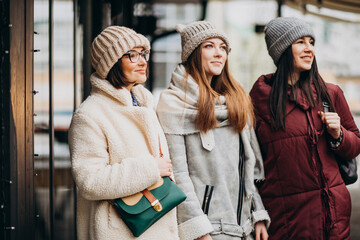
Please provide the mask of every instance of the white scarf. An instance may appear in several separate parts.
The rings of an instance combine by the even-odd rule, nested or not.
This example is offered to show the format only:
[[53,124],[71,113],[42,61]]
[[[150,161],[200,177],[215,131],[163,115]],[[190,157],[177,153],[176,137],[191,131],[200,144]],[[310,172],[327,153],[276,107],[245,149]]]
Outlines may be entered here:
[[[184,135],[196,133],[201,131],[195,126],[196,119],[198,112],[199,86],[189,74],[186,78],[186,71],[183,65],[179,64],[173,72],[169,88],[162,92],[157,108],[157,113],[165,133],[170,134]],[[220,102],[215,100],[215,114],[219,127],[229,125],[228,116],[228,111],[226,105],[225,97],[220,95]]]

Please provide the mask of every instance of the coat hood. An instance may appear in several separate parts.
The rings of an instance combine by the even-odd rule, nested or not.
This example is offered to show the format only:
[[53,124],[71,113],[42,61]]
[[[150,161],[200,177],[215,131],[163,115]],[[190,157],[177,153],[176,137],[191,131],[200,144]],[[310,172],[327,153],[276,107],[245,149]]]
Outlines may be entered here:
[[[253,87],[250,93],[254,107],[254,110],[257,115],[261,116],[264,121],[270,123],[269,98],[272,86],[270,85],[274,74],[266,74],[268,75],[263,75],[258,78]],[[293,111],[295,107],[299,107],[305,111],[307,111],[310,107],[303,92],[298,88],[297,97],[296,101],[289,98],[291,91],[290,87],[287,92],[288,100],[286,106],[286,115]],[[317,94],[314,86],[312,84],[312,93],[316,102],[317,99]]]
[[273,78],[273,74],[267,74],[269,75],[264,75],[260,76],[253,86],[250,92],[250,96],[251,96],[254,107],[255,114],[262,117],[264,121],[270,123],[269,99],[271,88],[270,84],[269,86],[272,76]]

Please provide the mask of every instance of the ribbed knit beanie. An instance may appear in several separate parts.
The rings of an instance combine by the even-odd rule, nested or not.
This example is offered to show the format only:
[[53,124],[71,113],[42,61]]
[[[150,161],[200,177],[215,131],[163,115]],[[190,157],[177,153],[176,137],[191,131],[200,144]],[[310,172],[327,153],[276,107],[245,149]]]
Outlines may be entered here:
[[107,78],[108,73],[115,63],[127,52],[135,47],[142,47],[146,50],[150,50],[150,45],[149,41],[146,37],[141,34],[137,33],[133,30],[126,27],[115,26],[111,26],[106,28],[93,40],[91,50],[91,63],[94,68],[99,76],[103,79]]
[[311,36],[315,41],[315,35],[309,24],[302,20],[297,18],[287,17],[280,17],[272,20],[267,24],[264,30],[265,32],[265,39],[269,55],[271,56],[275,64],[276,65],[281,56],[288,47],[292,45],[292,43],[298,39],[307,36]]
[[182,53],[181,58],[182,62],[185,62],[194,50],[205,40],[211,38],[217,37],[223,40],[229,49],[230,49],[229,41],[226,35],[215,28],[210,22],[204,21],[197,21],[191,23],[187,25],[179,24],[176,27],[177,32],[179,32],[181,36]]

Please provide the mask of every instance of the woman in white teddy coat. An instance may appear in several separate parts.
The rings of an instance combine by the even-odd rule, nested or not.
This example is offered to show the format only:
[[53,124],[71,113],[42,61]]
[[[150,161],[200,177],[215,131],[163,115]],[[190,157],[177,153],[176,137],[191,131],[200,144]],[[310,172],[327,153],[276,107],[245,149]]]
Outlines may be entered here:
[[[83,240],[119,239],[174,240],[179,239],[175,209],[168,213],[136,239],[108,200],[129,196],[139,192],[159,181],[162,176],[170,176],[172,167],[168,152],[166,140],[153,109],[153,97],[149,91],[139,84],[145,82],[147,78],[147,62],[150,46],[149,42],[144,36],[124,27],[114,26],[107,28],[94,39],[91,51],[92,64],[96,71],[90,78],[92,89],[90,95],[81,105],[74,114],[69,132],[69,143],[71,155],[73,176],[78,189],[77,204],[77,225],[78,239]],[[160,144],[164,157],[160,158]]]

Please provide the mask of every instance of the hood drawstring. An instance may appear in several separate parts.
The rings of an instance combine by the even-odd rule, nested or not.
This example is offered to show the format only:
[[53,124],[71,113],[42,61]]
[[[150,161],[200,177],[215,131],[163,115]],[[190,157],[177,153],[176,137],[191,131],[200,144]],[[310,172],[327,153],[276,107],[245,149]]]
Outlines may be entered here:
[[312,112],[308,110],[307,112],[306,110],[306,116],[309,123],[308,136],[309,134],[310,141],[313,146],[316,145],[317,145],[319,137],[320,136],[324,133],[324,128],[321,129],[321,131],[318,131],[315,127],[313,123],[313,117],[309,114]]
[[[327,239],[331,228],[333,227],[333,223],[332,219],[330,199],[331,192],[329,190],[327,186],[323,186],[324,181],[323,180],[324,176],[322,170],[320,173],[322,179],[320,179],[322,187],[321,192],[321,197],[323,201],[325,214],[324,224],[325,232],[325,238]],[[318,170],[316,170],[316,163],[315,150],[317,150],[317,146],[319,138],[324,132],[324,127],[319,131],[315,128],[313,118],[311,114],[311,109],[306,111],[306,116],[309,123],[309,127],[308,132],[310,143],[313,151],[312,156],[312,160],[315,168],[316,174],[317,177],[319,174]]]

